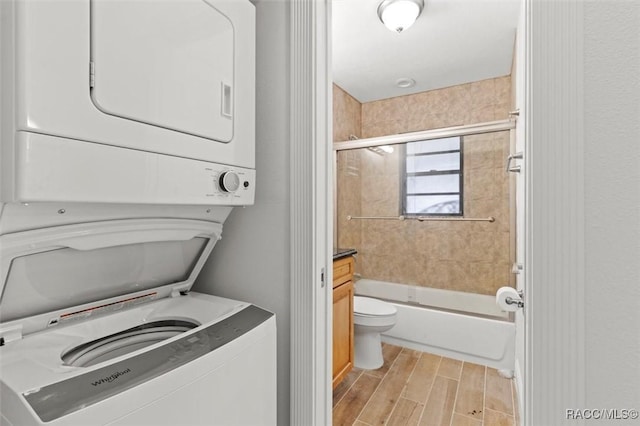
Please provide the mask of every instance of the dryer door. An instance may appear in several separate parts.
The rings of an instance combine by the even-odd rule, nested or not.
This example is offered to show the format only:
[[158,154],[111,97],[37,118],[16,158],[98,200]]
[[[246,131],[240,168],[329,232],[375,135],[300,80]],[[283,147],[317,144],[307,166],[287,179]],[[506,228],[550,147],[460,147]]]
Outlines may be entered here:
[[126,0],[91,0],[91,66],[92,82],[91,97],[95,105],[104,113],[226,143],[233,139],[234,93],[234,28],[230,20],[210,3],[202,0],[160,1]]

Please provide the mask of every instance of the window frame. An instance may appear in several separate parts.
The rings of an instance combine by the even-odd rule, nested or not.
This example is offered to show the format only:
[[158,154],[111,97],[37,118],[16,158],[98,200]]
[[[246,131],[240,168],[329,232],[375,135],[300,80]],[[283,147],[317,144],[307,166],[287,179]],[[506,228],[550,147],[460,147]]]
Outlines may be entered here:
[[[424,139],[403,143],[401,146],[401,155],[399,155],[400,167],[400,215],[408,217],[418,217],[422,216],[427,217],[464,217],[464,211],[464,136],[460,135],[433,139]],[[412,195],[423,196],[454,195],[458,195],[459,209],[459,213],[407,213],[407,197]],[[407,193],[407,179],[409,175],[414,176],[443,176],[453,174],[459,174],[459,192],[433,192]],[[459,153],[460,163],[458,170],[445,170],[416,172],[408,173],[406,163],[409,156],[414,157],[420,155],[440,155],[449,153]],[[408,143],[428,142],[446,139],[455,138],[459,138],[459,149],[455,150],[449,150],[437,151],[407,155],[407,147]]]

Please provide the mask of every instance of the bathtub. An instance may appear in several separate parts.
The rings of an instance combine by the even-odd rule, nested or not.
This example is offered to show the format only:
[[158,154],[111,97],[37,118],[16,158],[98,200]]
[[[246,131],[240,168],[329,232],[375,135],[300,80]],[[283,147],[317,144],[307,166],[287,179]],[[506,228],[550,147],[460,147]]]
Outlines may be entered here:
[[361,279],[355,283],[355,294],[383,299],[393,304],[397,309],[397,324],[382,335],[382,341],[387,343],[492,367],[502,371],[505,376],[513,373],[515,361],[515,324],[509,320],[508,314],[502,311],[496,306],[494,297],[371,280]]

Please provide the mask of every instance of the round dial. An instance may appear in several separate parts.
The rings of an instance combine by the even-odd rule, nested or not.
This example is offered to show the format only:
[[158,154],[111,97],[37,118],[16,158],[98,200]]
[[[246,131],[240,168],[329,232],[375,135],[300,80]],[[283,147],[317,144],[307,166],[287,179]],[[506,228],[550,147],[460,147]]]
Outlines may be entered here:
[[219,183],[220,189],[224,192],[235,192],[239,188],[240,184],[240,180],[238,176],[235,172],[231,171],[227,171],[222,173],[219,178]]

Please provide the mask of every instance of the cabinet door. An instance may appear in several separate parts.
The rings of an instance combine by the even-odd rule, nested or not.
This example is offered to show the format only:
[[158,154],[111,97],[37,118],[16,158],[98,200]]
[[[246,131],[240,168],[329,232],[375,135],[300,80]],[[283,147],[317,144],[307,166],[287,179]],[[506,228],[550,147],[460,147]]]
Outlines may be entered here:
[[214,0],[148,1],[115,0],[109,1],[95,1],[91,1],[91,62],[93,79],[91,97],[94,103],[102,112],[119,117],[223,142],[229,142],[233,136],[234,57],[235,41],[234,26],[223,12],[224,2]]
[[344,283],[353,279],[354,267],[354,258],[351,256],[344,258],[340,259],[333,262],[333,289],[340,285]]
[[333,289],[333,389],[350,372],[353,366],[354,359],[353,322],[353,302],[354,286],[351,280]]

